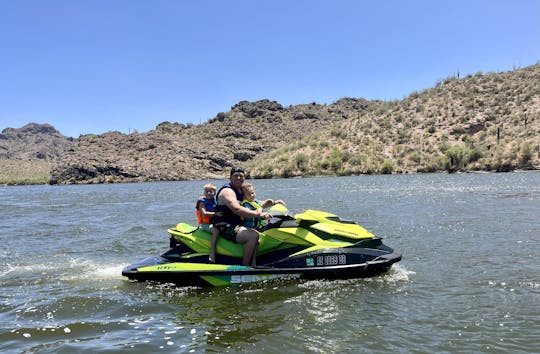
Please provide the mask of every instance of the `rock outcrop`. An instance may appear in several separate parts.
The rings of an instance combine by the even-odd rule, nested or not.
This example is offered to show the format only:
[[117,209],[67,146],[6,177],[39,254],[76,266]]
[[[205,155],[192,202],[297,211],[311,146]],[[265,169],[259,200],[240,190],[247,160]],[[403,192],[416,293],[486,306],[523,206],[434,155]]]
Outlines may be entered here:
[[163,122],[150,132],[126,134],[118,132],[111,132],[99,135],[90,134],[79,137],[74,148],[66,152],[59,163],[52,169],[51,184],[159,181],[187,180],[225,177],[227,168],[234,164],[244,163],[263,153],[288,144],[318,130],[323,130],[335,123],[359,114],[358,109],[366,110],[376,103],[360,99],[345,99],[330,105],[313,104],[284,107],[275,101],[265,100],[254,102],[242,101],[232,107],[229,112],[221,112],[207,122],[197,125]]

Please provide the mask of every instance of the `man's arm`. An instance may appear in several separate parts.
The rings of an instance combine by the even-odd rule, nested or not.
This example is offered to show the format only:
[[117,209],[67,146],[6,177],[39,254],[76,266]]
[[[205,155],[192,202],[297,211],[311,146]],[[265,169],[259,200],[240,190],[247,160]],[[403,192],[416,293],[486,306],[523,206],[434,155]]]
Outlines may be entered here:
[[237,199],[236,200],[236,195],[232,189],[228,188],[222,190],[219,197],[222,202],[235,214],[242,217],[262,217],[263,211],[259,209],[257,210],[251,210],[241,206]]

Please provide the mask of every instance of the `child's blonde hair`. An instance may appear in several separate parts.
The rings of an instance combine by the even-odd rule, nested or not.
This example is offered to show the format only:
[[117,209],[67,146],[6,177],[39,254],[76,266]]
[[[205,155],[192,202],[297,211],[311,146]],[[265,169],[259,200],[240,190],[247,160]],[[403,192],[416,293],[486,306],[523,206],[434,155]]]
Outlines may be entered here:
[[252,184],[248,182],[244,182],[241,186],[241,190],[243,191],[249,189],[247,188],[251,188],[255,189],[254,188],[253,184]]
[[217,189],[217,188],[214,184],[210,183],[209,183],[205,185],[204,185],[203,189],[205,190],[210,189],[216,191]]

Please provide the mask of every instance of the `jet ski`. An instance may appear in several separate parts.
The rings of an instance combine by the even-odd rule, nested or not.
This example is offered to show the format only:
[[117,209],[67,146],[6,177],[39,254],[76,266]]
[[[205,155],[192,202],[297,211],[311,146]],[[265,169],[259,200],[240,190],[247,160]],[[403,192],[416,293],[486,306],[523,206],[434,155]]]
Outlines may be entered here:
[[277,205],[269,210],[272,216],[269,222],[260,229],[259,247],[257,254],[257,267],[242,266],[243,246],[219,236],[216,246],[216,263],[209,262],[209,254],[211,233],[185,223],[180,223],[167,231],[170,236],[170,249],[161,255],[147,258],[124,268],[121,274],[131,280],[173,283],[179,286],[217,286],[265,281],[278,278],[322,279],[343,279],[369,277],[387,272],[393,264],[401,260],[401,254],[384,244],[381,237],[376,236],[355,222],[342,219],[332,213],[315,210],[308,210],[295,215],[282,206]]

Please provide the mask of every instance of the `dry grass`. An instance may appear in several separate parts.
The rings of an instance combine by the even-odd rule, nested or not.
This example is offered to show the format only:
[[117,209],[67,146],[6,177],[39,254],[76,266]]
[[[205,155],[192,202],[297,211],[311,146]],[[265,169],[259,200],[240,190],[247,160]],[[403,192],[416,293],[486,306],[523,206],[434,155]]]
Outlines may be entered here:
[[49,182],[52,163],[44,161],[35,160],[31,161],[27,161],[4,159],[0,159],[0,185],[21,185],[42,184],[46,184]]

